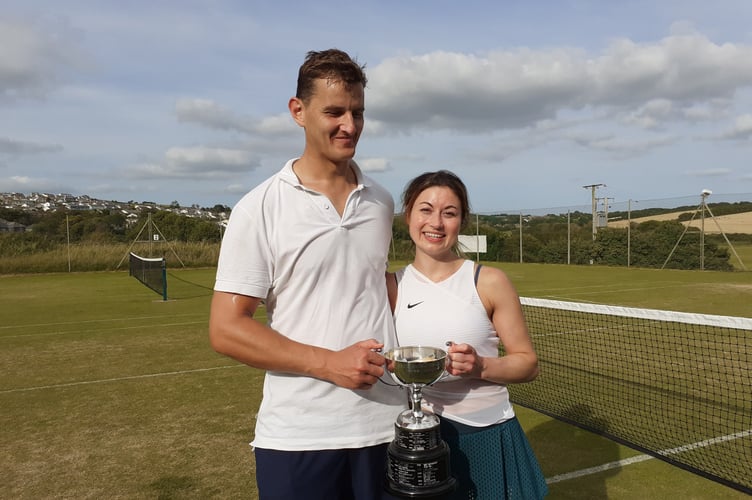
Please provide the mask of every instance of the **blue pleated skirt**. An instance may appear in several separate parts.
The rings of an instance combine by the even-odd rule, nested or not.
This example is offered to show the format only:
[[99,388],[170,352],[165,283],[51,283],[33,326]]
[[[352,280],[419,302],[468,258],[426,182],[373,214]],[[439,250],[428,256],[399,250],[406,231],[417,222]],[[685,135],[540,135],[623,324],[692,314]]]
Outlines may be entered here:
[[540,500],[548,494],[548,488],[538,462],[523,430],[516,417],[503,423],[485,427],[471,427],[441,417],[441,435],[451,449],[450,461],[452,475],[457,479],[458,487],[450,499],[457,500]]

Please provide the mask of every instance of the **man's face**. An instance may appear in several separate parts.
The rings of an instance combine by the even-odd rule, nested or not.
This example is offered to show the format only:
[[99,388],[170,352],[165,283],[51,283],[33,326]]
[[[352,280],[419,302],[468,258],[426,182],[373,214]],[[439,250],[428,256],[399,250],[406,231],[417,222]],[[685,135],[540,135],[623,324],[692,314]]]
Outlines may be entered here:
[[305,129],[306,141],[306,152],[335,163],[349,161],[355,154],[356,146],[364,125],[364,87],[360,84],[354,84],[348,87],[344,83],[319,78],[315,83],[315,92],[307,103],[297,100],[297,112],[292,108],[296,105],[291,104],[291,110],[296,122]]

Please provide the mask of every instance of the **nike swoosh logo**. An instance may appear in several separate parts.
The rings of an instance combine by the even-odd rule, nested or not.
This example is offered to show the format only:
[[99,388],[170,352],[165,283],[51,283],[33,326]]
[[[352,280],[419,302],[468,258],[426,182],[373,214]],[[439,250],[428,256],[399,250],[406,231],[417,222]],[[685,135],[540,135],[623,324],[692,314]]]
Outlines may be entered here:
[[410,309],[417,306],[418,305],[423,303],[425,301],[421,301],[419,302],[418,302],[411,304],[408,303],[407,306],[408,309]]

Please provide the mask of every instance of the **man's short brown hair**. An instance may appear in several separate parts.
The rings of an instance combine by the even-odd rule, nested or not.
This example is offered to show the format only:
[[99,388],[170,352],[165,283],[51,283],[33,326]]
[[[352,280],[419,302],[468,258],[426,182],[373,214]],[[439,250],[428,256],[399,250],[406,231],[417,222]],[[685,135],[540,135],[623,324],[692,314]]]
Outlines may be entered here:
[[330,82],[342,82],[348,87],[357,84],[362,84],[364,88],[368,82],[365,73],[365,64],[361,65],[346,53],[338,49],[330,49],[322,51],[309,51],[299,71],[297,83],[296,97],[306,103],[314,93],[314,81],[318,79],[326,79]]

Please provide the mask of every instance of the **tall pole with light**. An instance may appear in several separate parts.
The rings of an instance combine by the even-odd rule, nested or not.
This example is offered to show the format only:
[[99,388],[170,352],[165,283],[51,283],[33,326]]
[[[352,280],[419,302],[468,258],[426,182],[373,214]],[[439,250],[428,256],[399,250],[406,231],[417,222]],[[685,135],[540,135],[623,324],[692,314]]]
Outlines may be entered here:
[[569,209],[567,212],[567,264],[569,265],[571,262],[571,212]]
[[605,184],[592,184],[588,185],[582,186],[583,188],[592,190],[591,191],[592,221],[592,238],[595,242],[597,231],[597,206],[596,189],[599,187],[605,187]]
[[[633,201],[632,199],[628,199],[628,214],[627,237],[627,266],[629,269],[631,262],[631,205]],[[636,204],[638,202],[635,200]]]
[[704,219],[705,221],[706,199],[707,197],[712,194],[712,191],[707,189],[703,189],[701,193],[701,224],[700,247],[700,270],[704,270],[704,252],[705,228]]
[[522,212],[520,212],[519,219],[519,262],[523,264],[523,239],[522,241],[523,235],[522,229],[523,225],[523,217]]
[[480,214],[476,213],[476,262],[479,262],[479,250],[480,246],[479,229],[479,215]]

